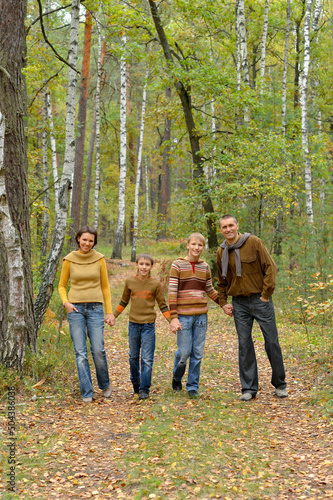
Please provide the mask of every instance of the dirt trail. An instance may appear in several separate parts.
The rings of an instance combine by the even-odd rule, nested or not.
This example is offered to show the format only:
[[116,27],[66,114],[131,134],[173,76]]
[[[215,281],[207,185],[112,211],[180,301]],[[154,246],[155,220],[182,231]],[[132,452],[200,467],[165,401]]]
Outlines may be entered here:
[[[161,402],[166,389],[169,385],[174,347],[168,356],[167,369],[161,380],[155,381],[151,399],[147,402],[140,402],[133,396],[129,376],[127,339],[120,327],[116,325],[115,329],[107,331],[105,337],[110,366],[113,394],[110,400],[104,401],[98,390],[93,404],[83,404],[78,396],[71,395],[60,401],[51,398],[38,405],[30,401],[19,407],[18,421],[25,437],[18,445],[18,456],[29,457],[29,465],[21,464],[21,470],[33,475],[33,482],[30,478],[19,483],[17,492],[20,498],[58,499],[75,498],[135,498],[135,484],[124,486],[132,465],[124,463],[127,451],[137,448],[138,425],[148,417],[154,405]],[[219,322],[212,323],[205,350],[207,357],[220,355],[228,369],[227,377],[223,372],[223,364],[216,380],[209,380],[210,387],[223,382],[223,390],[230,395],[227,402],[228,408],[256,416],[257,425],[253,430],[253,440],[260,436],[260,426],[263,421],[270,432],[270,447],[281,452],[276,454],[276,461],[267,465],[276,472],[276,481],[280,482],[280,493],[275,497],[261,496],[259,498],[298,499],[318,499],[333,498],[332,484],[333,428],[330,421],[320,417],[315,408],[308,405],[308,388],[311,382],[302,380],[302,371],[296,360],[288,367],[289,399],[279,400],[273,396],[273,388],[269,385],[270,369],[261,342],[257,342],[257,349],[260,378],[263,384],[257,398],[249,403],[242,403],[238,401],[239,389],[237,366],[237,346],[232,321],[225,320],[222,336]],[[166,479],[160,490],[160,498],[178,499],[177,492]],[[43,470],[34,467],[34,458],[43,450],[43,443],[47,443]],[[162,335],[168,335],[168,329],[163,317],[158,317],[158,329]],[[123,269],[119,282],[133,269],[131,265]],[[210,498],[206,496],[189,494],[188,498]],[[290,481],[286,481],[286,476],[282,472],[290,469]],[[245,498],[238,492],[231,499]],[[203,389],[203,398],[210,398],[209,393]],[[231,472],[228,476],[228,481],[236,481]],[[256,477],[249,476],[248,481],[255,481]],[[221,496],[215,498],[229,498]]]

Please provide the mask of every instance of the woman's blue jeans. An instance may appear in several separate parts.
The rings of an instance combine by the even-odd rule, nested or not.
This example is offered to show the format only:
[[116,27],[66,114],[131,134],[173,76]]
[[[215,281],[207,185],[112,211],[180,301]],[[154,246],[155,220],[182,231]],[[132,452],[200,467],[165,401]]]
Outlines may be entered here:
[[[151,384],[155,345],[155,323],[147,323],[143,324],[135,323],[130,321],[129,324],[128,334],[129,338],[129,353],[130,375],[130,379],[132,383],[138,383],[141,379],[140,389],[149,392]],[[140,348],[141,350],[141,376],[140,373]]]
[[88,360],[88,356],[86,332],[90,341],[90,347],[95,367],[98,385],[101,390],[105,390],[110,383],[108,370],[107,359],[104,347],[104,339],[103,335],[104,329],[104,316],[103,305],[100,303],[76,303],[74,305],[79,312],[74,311],[67,314],[71,337],[73,341],[79,380],[81,394],[83,398],[88,398],[93,396],[93,389],[90,368]]
[[187,358],[190,358],[189,364],[188,375],[186,386],[187,391],[193,390],[198,392],[200,374],[201,362],[203,356],[207,327],[207,314],[202,314],[200,315],[191,315],[193,316],[178,315],[178,319],[182,325],[182,330],[177,331],[177,344],[178,348],[176,353],[173,373],[173,377],[177,382],[181,381],[186,369]]

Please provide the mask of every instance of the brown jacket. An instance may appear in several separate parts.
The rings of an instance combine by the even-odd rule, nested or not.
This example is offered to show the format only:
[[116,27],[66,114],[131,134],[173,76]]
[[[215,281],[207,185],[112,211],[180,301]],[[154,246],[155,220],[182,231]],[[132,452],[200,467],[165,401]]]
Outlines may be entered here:
[[234,250],[229,252],[229,261],[228,270],[226,278],[222,278],[222,271],[221,262],[224,249],[220,247],[217,252],[218,289],[220,306],[223,307],[227,302],[227,296],[248,296],[259,292],[264,299],[269,299],[274,291],[277,271],[277,267],[263,243],[258,237],[251,235],[242,246],[240,249],[242,276],[237,278],[236,271]]

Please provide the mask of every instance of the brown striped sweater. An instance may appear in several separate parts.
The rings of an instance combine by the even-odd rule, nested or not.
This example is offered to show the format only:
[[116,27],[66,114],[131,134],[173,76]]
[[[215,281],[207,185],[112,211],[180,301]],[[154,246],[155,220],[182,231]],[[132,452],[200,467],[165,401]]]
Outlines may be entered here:
[[169,304],[171,319],[177,318],[180,315],[198,315],[207,313],[208,309],[206,293],[215,303],[219,304],[218,295],[217,291],[213,288],[210,268],[206,262],[200,259],[194,264],[183,258],[178,258],[171,266],[169,282]]

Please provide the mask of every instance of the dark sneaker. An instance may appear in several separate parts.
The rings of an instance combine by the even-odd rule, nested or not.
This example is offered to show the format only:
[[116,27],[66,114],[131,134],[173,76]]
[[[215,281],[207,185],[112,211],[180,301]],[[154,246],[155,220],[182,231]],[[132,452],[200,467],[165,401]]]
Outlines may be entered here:
[[141,382],[139,381],[132,384],[133,385],[133,389],[135,394],[139,394],[140,384]]
[[176,381],[174,378],[172,381],[172,387],[174,391],[181,391],[182,389],[182,385],[181,381]]
[[240,398],[241,401],[247,402],[254,398],[256,396],[254,395],[253,394],[249,392],[245,392],[245,394],[244,392]]
[[198,397],[198,392],[195,390],[190,390],[189,389],[188,394],[190,398],[194,398]]
[[145,390],[140,390],[139,393],[139,399],[141,400],[150,398],[149,397],[149,392]]

